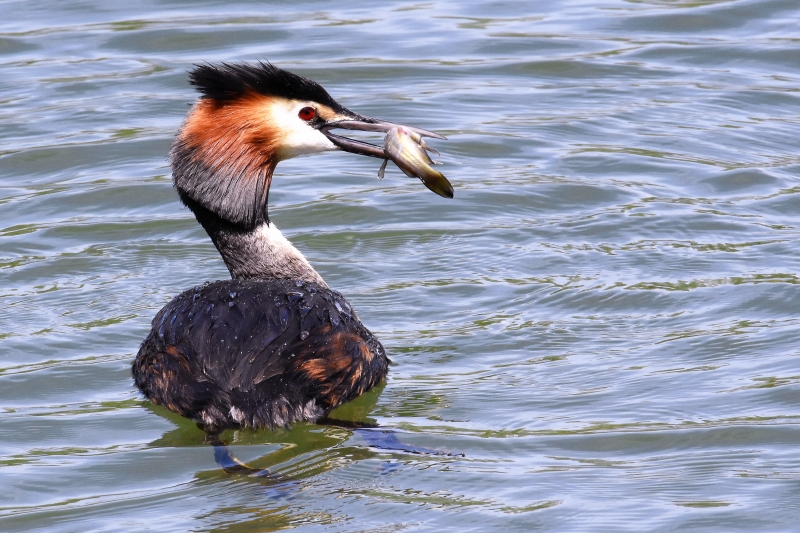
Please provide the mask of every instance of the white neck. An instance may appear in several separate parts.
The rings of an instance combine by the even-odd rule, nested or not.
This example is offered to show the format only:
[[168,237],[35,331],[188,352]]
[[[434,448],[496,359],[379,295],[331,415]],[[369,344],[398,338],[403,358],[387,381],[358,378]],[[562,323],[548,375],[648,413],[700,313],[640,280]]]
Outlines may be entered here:
[[235,230],[229,227],[218,227],[209,233],[234,279],[270,279],[275,278],[301,280],[327,286],[322,278],[313,268],[306,259],[283,235],[274,224],[267,222],[249,231]]

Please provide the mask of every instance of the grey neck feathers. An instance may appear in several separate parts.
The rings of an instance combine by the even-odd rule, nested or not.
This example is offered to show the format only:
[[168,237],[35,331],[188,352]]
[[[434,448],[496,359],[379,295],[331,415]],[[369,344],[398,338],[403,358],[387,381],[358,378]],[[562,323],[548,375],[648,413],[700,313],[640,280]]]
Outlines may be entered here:
[[199,162],[194,148],[187,147],[177,140],[172,152],[173,178],[182,202],[193,211],[197,219],[211,238],[234,279],[290,279],[308,281],[327,286],[320,276],[297,249],[293,246],[269,220],[267,210],[269,189],[274,165],[261,167],[253,174],[232,174],[226,170],[217,170]]
[[204,226],[222,257],[233,279],[271,279],[276,278],[308,281],[327,286],[321,277],[298,250],[284,237],[274,224],[266,222],[251,230],[238,229],[229,225],[217,225],[211,228]]

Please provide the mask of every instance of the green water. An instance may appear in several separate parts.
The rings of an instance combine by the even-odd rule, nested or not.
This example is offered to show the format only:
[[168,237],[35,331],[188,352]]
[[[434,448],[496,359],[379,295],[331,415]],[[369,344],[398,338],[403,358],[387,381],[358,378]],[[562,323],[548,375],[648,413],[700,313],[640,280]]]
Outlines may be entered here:
[[[800,5],[794,0],[574,0],[559,2],[158,2],[4,0],[0,2],[0,417],[0,531],[82,532],[431,531],[703,531],[797,531],[800,520],[800,285]],[[377,181],[378,161],[337,152],[287,161],[278,167],[269,202],[273,220],[382,341],[394,363],[386,386],[343,408],[338,416],[379,422],[406,444],[462,452],[464,457],[423,456],[372,448],[358,432],[306,424],[275,432],[228,431],[224,437],[239,458],[276,475],[259,477],[224,474],[196,426],[143,400],[133,386],[129,366],[156,312],[176,294],[203,281],[228,277],[209,239],[172,191],[166,153],[194,95],[185,78],[192,63],[264,59],[317,80],[342,104],[360,113],[443,132],[450,140],[435,141],[456,198],[441,199],[394,168]]]

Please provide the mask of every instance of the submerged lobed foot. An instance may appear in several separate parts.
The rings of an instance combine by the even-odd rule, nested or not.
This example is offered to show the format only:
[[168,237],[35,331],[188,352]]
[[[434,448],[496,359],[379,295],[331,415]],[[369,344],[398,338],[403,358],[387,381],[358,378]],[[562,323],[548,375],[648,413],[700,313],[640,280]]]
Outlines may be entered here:
[[[398,431],[391,429],[384,429],[374,423],[348,421],[326,418],[317,420],[317,424],[347,429],[360,436],[369,448],[385,451],[407,453],[418,455],[427,455],[451,457],[464,457],[464,453],[453,453],[447,450],[423,447],[405,443],[398,438]],[[218,433],[207,433],[204,441],[214,447],[214,457],[216,462],[226,473],[253,476],[260,476],[275,477],[268,469],[260,469],[252,468],[242,461],[235,457],[225,443],[220,438]]]

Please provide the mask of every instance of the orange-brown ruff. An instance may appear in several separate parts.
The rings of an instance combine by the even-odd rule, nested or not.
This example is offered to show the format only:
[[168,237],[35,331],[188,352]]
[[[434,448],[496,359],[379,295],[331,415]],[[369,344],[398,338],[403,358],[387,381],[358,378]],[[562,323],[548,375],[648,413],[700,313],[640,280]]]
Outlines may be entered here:
[[221,101],[205,98],[197,102],[187,119],[179,135],[179,142],[198,151],[198,159],[205,165],[216,170],[224,170],[229,173],[244,175],[272,170],[278,162],[276,141],[280,136],[280,130],[261,111],[269,105],[270,97],[249,91],[233,101]]
[[381,344],[363,325],[342,295],[328,288],[322,278],[269,220],[267,206],[273,171],[280,160],[297,155],[340,148],[365,155],[376,155],[354,141],[327,133],[339,124],[364,124],[373,130],[381,122],[351,112],[338,104],[316,83],[268,64],[200,66],[190,73],[190,80],[202,93],[173,144],[171,155],[174,184],[183,203],[191,209],[216,246],[231,273],[232,280],[209,282],[178,295],[157,314],[133,364],[134,381],[143,394],[155,403],[198,422],[211,434],[227,427],[281,427],[300,420],[315,420],[381,382],[387,373],[388,360]]

